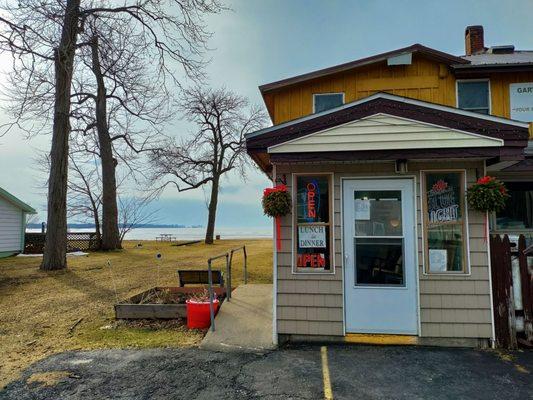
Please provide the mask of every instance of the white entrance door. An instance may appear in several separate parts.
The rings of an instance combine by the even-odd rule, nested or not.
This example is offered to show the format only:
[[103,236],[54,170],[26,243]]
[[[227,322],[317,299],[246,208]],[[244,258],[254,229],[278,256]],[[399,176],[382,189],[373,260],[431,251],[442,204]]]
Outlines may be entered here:
[[345,293],[345,310],[346,332],[353,333],[417,334],[418,329],[417,310],[417,284],[415,248],[415,214],[413,180],[412,179],[363,179],[343,181],[344,255],[345,273],[344,277]]

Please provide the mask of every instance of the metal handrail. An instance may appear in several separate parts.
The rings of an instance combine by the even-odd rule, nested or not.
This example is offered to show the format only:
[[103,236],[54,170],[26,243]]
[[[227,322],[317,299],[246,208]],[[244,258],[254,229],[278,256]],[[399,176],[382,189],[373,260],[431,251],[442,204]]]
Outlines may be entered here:
[[231,267],[234,252],[235,252],[242,249],[243,250],[244,260],[243,270],[244,278],[244,284],[247,284],[248,277],[247,272],[247,256],[246,247],[244,244],[243,246],[235,248],[230,251],[230,265]]
[[[225,257],[226,259],[226,272],[228,272],[230,268],[229,265],[229,254],[225,253],[217,256],[212,257],[207,260],[208,266],[208,277],[209,293],[210,313],[211,331],[215,332],[214,311],[214,304],[213,306],[214,299],[212,279],[212,261]],[[227,285],[226,281],[226,295],[228,294]],[[232,290],[230,289],[229,293]],[[229,302],[229,297],[228,300]]]
[[242,249],[244,256],[244,283],[247,284],[247,255],[246,248],[243,244],[243,246],[239,247],[233,249],[229,252],[212,257],[207,260],[208,266],[208,279],[209,289],[210,309],[210,313],[211,331],[215,332],[214,311],[214,304],[213,306],[214,297],[212,281],[212,261],[225,257],[226,261],[226,277],[225,281],[226,291],[226,297],[227,301],[231,301],[232,279],[231,270],[231,266],[234,252]]

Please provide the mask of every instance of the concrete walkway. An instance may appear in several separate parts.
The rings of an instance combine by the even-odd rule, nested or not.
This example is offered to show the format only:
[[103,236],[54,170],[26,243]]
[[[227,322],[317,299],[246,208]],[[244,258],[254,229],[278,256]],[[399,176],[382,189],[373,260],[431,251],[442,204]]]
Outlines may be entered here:
[[272,338],[272,285],[264,284],[250,284],[237,287],[232,293],[231,301],[224,301],[215,320],[215,332],[209,331],[199,346],[203,349],[223,351],[263,352],[274,349]]

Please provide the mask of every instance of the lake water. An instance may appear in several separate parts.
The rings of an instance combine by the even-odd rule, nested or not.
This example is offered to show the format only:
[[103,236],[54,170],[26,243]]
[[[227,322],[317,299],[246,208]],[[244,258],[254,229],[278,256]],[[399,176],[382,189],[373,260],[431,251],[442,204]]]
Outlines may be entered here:
[[[205,236],[205,228],[133,228],[125,237],[126,240],[155,240],[156,237],[162,234],[170,234],[180,240],[190,240],[203,239]],[[264,227],[248,228],[215,228],[215,235],[220,235],[222,239],[239,239],[262,238],[273,238],[272,227]],[[70,232],[89,232],[94,231],[91,229],[71,229]],[[40,229],[27,229],[28,232],[40,232]]]

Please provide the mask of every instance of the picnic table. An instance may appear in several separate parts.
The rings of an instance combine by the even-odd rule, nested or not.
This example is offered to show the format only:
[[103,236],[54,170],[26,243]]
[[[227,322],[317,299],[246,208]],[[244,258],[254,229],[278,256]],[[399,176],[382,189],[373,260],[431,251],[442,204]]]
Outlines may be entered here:
[[164,233],[157,236],[156,237],[156,242],[159,241],[163,242],[164,241],[172,242],[173,240],[177,241],[177,237],[171,234],[168,234]]

